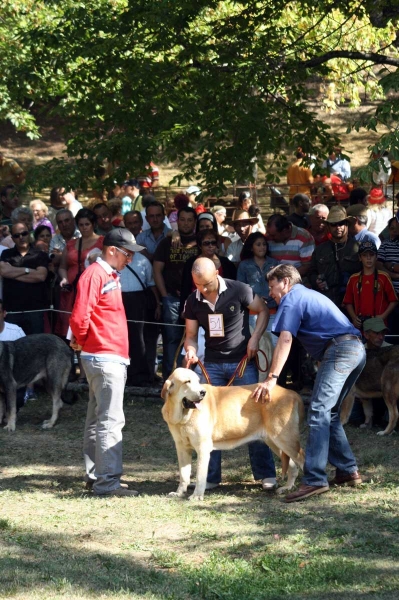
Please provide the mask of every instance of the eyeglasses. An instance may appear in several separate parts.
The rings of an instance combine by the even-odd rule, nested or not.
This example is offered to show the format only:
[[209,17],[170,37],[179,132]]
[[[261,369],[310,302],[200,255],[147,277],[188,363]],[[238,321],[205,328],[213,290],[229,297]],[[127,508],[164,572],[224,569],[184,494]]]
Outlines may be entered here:
[[29,233],[28,231],[24,231],[20,233],[13,234],[10,236],[14,239],[18,239],[22,237],[24,238],[25,237],[29,235]]
[[212,246],[210,245],[216,246],[217,244],[218,243],[214,240],[210,240],[206,241],[203,241],[202,244],[204,246]]
[[345,220],[335,223],[328,222],[330,223],[328,223],[330,226],[335,228],[336,227],[347,225],[347,221]]
[[129,258],[129,260],[133,257],[128,253],[121,249],[117,247],[114,248],[121,253],[127,258]]

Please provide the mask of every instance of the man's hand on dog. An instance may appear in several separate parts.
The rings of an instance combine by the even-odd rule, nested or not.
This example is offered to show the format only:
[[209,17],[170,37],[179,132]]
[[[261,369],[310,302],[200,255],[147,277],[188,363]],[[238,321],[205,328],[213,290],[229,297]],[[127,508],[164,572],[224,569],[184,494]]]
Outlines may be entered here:
[[252,395],[253,398],[255,398],[255,402],[259,402],[259,401],[263,404],[272,401],[271,393],[277,382],[276,378],[268,378],[263,383],[259,383]]

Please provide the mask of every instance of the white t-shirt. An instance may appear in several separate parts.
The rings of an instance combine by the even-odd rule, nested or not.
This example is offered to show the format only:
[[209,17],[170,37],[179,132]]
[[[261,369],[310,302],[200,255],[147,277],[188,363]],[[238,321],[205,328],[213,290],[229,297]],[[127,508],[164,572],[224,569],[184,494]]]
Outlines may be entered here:
[[17,325],[5,322],[4,324],[4,328],[2,332],[0,332],[0,342],[10,341],[14,341],[26,336],[25,335],[24,331]]

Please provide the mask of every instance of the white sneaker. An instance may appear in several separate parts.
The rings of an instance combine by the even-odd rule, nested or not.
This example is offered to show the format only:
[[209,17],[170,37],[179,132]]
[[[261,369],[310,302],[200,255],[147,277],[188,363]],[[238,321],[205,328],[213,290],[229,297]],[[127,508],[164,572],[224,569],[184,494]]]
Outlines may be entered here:
[[266,491],[274,491],[277,487],[277,483],[276,478],[264,478],[262,481],[262,489]]
[[[211,490],[217,488],[221,484],[217,483],[206,482],[206,486],[205,489],[207,490]],[[193,482],[188,485],[188,489],[193,489],[196,487],[196,483],[194,482]]]

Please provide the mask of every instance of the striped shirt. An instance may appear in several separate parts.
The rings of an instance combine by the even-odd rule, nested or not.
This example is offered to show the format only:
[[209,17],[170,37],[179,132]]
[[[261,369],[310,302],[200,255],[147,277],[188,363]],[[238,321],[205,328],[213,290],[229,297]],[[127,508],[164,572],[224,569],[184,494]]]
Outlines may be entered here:
[[310,262],[315,248],[315,243],[313,238],[309,232],[292,224],[291,236],[285,243],[268,240],[269,251],[269,255],[273,258],[277,260],[279,264],[290,264],[297,268]]
[[[383,263],[389,262],[399,263],[399,240],[390,240],[383,242],[378,251],[378,260]],[[392,280],[393,287],[398,294],[399,292],[399,281]]]

